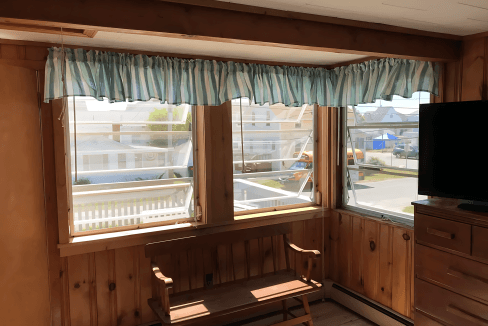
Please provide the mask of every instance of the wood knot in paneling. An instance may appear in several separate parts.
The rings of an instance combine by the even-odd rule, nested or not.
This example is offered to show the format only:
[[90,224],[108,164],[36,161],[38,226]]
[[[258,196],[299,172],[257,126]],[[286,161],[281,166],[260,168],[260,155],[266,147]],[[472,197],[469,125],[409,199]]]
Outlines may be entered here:
[[370,242],[370,250],[373,251],[376,249],[376,245],[374,241],[372,239]]
[[403,234],[403,239],[407,241],[410,240],[410,236],[406,233]]

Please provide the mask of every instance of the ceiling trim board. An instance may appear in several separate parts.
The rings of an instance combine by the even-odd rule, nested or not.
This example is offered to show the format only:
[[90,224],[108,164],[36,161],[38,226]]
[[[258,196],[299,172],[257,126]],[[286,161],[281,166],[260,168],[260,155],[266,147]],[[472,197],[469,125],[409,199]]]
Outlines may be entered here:
[[[61,6],[55,11],[47,9],[56,6],[57,0],[46,0],[42,2],[31,0],[18,0],[14,2],[0,2],[0,11],[4,17],[42,21],[51,24],[55,22],[68,27],[161,36],[269,46],[353,54],[439,61],[454,61],[460,58],[460,41],[448,39],[355,27],[257,14],[168,2],[136,2],[129,0],[72,0],[69,7]],[[87,15],[84,8],[99,8]],[[105,15],[109,10],[112,15]]]
[[484,32],[475,34],[467,35],[463,37],[463,41],[475,39],[479,38],[488,37],[488,31],[486,32]]
[[92,30],[88,30],[76,28],[64,28],[57,26],[38,25],[36,22],[23,23],[5,22],[4,23],[0,22],[0,29],[9,30],[41,33],[54,34],[58,35],[62,33],[67,36],[84,37],[92,38],[96,35],[97,31]]
[[[244,63],[261,64],[275,66],[288,66],[299,67],[322,68],[327,68],[327,65],[316,65],[297,63],[270,61],[231,58],[207,56],[203,55],[191,55],[175,53],[144,51],[129,49],[102,47],[97,47],[78,45],[64,44],[65,47],[80,48],[87,50],[107,51],[109,52],[126,53],[135,55],[139,54],[151,56],[156,56],[186,59],[191,59],[212,60],[226,62],[235,62]],[[12,45],[29,46],[45,48],[46,50],[46,57],[48,54],[47,49],[51,47],[61,47],[63,44],[55,43],[51,43],[27,41],[0,39],[0,45],[5,44]]]
[[365,62],[373,60],[382,59],[382,57],[378,57],[370,56],[368,57],[362,58],[344,62],[326,66],[327,69],[333,69],[338,67],[347,66],[352,64],[356,64]]
[[213,0],[159,0],[162,2],[167,2],[185,4],[204,7],[221,9],[244,12],[294,19],[311,21],[341,25],[365,28],[383,31],[388,31],[416,35],[425,36],[455,40],[461,40],[462,36],[450,34],[433,32],[385,24],[360,21],[356,20],[340,18],[328,16],[316,15],[307,13],[295,12],[282,10],[228,2]]

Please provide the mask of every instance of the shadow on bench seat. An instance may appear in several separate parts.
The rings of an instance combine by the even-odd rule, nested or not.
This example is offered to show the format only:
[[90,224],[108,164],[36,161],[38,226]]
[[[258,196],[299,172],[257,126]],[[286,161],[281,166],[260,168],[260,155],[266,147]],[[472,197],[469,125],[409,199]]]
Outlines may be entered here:
[[[282,301],[284,321],[274,325],[294,325],[302,323],[313,325],[307,298],[307,294],[318,291],[323,285],[309,278],[313,264],[313,260],[321,255],[317,250],[304,250],[289,242],[287,235],[290,231],[292,226],[288,223],[283,224],[236,231],[171,240],[146,245],[146,256],[152,259],[153,298],[148,300],[149,305],[159,317],[163,324],[170,325],[187,325],[198,322],[267,304]],[[213,284],[213,279],[219,280],[215,275],[202,273],[198,278],[205,278],[200,280],[201,287],[194,286],[188,290],[169,295],[173,285],[173,278],[180,276],[174,273],[175,269],[169,261],[160,260],[157,256],[182,251],[186,251],[186,257],[190,256],[187,251],[208,249],[215,254],[207,255],[212,261],[207,261],[207,265],[215,267],[211,270],[218,273],[219,265],[217,247],[230,243],[230,256],[235,252],[231,249],[239,245],[245,250],[245,257],[239,260],[242,266],[236,266],[236,259],[232,267],[234,275],[236,268],[245,272],[242,278],[229,281],[218,284]],[[268,254],[273,254],[273,272],[264,274],[262,269],[253,276],[250,267],[251,254],[249,240],[269,237],[271,241],[271,252],[263,252],[263,241],[258,241],[260,249],[258,253],[260,258]],[[289,257],[292,252],[299,255],[303,255],[307,271],[305,276],[297,276],[295,272],[290,269]],[[306,314],[297,318],[287,310],[285,299],[301,296]],[[286,262],[286,267],[280,270],[275,253],[279,252],[282,247]],[[174,275],[162,273],[166,267],[170,273],[172,269]],[[288,321],[288,315],[295,317]]]

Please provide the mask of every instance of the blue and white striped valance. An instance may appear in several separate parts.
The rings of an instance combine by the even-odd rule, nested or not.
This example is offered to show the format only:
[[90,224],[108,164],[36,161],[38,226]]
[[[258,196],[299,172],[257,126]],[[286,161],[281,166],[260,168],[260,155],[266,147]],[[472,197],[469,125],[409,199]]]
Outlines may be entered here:
[[[277,66],[203,60],[194,60],[98,51],[90,50],[64,48],[64,56],[62,48],[50,48],[46,65],[44,102],[68,96],[90,96],[98,99],[107,98],[112,102],[127,101],[144,101],[155,99],[171,104],[210,105],[219,105],[229,100],[242,97],[252,98],[257,104],[268,104],[282,103],[288,106],[301,106],[305,104],[318,104],[322,106],[342,106],[373,102],[377,99],[391,100],[393,94],[410,98],[415,91],[425,91],[438,95],[439,66],[435,63],[391,58],[375,60],[332,69]],[[65,89],[63,93],[63,78],[65,83]]]

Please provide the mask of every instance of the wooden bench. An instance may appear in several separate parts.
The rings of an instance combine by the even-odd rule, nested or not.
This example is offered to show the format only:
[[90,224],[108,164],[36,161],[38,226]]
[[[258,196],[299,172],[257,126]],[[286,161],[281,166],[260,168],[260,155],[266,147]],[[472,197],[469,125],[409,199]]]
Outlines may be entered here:
[[[188,325],[235,312],[275,302],[283,301],[283,322],[274,325],[294,325],[302,323],[313,325],[308,302],[307,294],[319,291],[322,285],[310,278],[313,262],[321,253],[316,250],[304,250],[289,242],[287,234],[291,234],[291,223],[184,238],[147,244],[145,248],[146,257],[151,258],[152,274],[152,298],[148,300],[149,305],[164,324]],[[301,296],[305,312],[304,316],[296,317],[286,308],[286,299]],[[306,270],[305,275],[297,275],[290,267],[290,261],[297,255],[302,256]],[[288,314],[294,318],[288,321]]]

